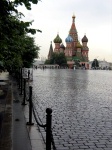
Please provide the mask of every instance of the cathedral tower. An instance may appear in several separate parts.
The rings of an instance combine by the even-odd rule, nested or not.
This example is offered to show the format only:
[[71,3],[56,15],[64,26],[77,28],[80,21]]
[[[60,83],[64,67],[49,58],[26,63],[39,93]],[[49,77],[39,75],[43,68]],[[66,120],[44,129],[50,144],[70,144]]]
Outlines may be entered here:
[[54,52],[55,52],[59,53],[60,51],[60,44],[62,43],[62,39],[58,36],[60,35],[58,33],[56,37],[54,40],[55,45]]
[[88,62],[88,53],[89,49],[87,45],[88,40],[85,34],[84,37],[82,39],[82,54],[85,61]]
[[74,42],[73,38],[69,35],[68,36],[65,40],[66,44],[65,55],[67,57],[72,57],[73,53],[73,42]]
[[76,27],[75,22],[75,18],[76,18],[74,14],[72,17],[72,24],[70,29],[69,34],[73,39],[74,43],[74,47],[78,41],[78,36]]

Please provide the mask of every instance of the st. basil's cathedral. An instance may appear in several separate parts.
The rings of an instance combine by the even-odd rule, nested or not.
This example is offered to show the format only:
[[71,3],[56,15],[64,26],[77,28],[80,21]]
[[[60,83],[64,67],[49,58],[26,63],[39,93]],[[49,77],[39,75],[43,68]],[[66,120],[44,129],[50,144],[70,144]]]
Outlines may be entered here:
[[77,30],[75,24],[75,18],[76,18],[73,14],[72,19],[72,24],[68,35],[66,39],[65,38],[66,46],[64,46],[63,42],[62,44],[62,40],[59,35],[58,33],[55,39],[54,38],[54,42],[55,46],[53,51],[52,43],[51,43],[48,55],[48,59],[51,59],[52,55],[53,52],[58,53],[64,53],[67,59],[67,63],[69,67],[69,68],[73,68],[75,64],[75,62],[78,62],[80,66],[80,67],[88,69],[89,67],[88,59],[88,55],[89,49],[87,45],[88,40],[85,34],[83,38],[82,39],[82,43],[81,45],[78,39],[78,35]]

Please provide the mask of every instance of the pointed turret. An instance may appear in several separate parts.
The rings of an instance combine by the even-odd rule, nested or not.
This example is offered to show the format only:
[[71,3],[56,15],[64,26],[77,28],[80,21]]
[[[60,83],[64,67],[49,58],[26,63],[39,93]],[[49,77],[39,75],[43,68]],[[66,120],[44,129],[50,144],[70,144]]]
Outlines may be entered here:
[[51,42],[48,55],[48,59],[51,59],[52,57],[53,52],[52,41]]

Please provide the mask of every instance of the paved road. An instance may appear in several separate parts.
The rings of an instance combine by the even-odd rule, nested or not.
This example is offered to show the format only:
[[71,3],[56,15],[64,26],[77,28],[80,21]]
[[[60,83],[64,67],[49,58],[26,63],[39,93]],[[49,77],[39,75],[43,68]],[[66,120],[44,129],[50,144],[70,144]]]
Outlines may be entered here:
[[[43,70],[37,69],[39,70],[34,70],[33,93],[33,98],[39,114],[41,119],[45,124],[46,115],[45,111],[47,107],[53,108],[53,114],[52,112],[53,120],[52,124],[53,128],[53,132],[55,143],[57,150],[112,150],[112,71],[82,70],[60,70],[49,69]],[[45,133],[43,129],[41,130],[45,138]]]

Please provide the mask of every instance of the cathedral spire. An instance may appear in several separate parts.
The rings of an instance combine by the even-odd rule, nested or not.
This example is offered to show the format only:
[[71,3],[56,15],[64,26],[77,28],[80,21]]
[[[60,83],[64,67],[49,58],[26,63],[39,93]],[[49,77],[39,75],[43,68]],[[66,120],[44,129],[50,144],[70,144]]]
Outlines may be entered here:
[[78,37],[77,30],[75,24],[75,18],[76,18],[74,14],[72,17],[72,24],[70,29],[69,34],[73,39],[76,43],[78,41]]
[[73,13],[72,20],[73,18],[73,23],[75,23],[75,18],[76,18],[74,14]]
[[53,52],[52,41],[51,42],[48,55],[48,59],[51,59]]

